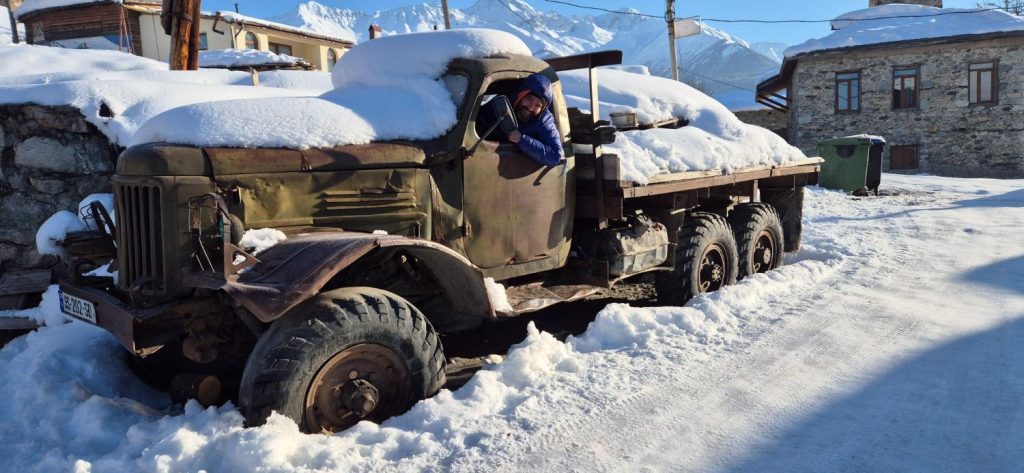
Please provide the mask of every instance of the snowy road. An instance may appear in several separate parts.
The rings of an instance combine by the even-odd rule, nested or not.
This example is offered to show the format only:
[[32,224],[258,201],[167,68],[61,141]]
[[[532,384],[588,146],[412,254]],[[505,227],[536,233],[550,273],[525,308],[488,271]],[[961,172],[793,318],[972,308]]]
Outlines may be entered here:
[[1024,310],[1024,181],[972,180],[885,175],[882,187],[900,194],[863,200],[817,189],[808,194],[804,248],[781,269],[696,300],[684,308],[635,308],[615,304],[602,311],[584,334],[565,343],[534,330],[502,363],[483,370],[457,392],[445,391],[380,427],[366,423],[335,437],[301,436],[291,422],[278,417],[259,429],[242,429],[240,417],[231,406],[208,410],[168,407],[166,397],[139,384],[120,362],[118,345],[104,333],[80,323],[48,328],[15,341],[0,352],[0,438],[1,471],[377,471],[382,470],[525,471],[1020,471],[1024,456]]

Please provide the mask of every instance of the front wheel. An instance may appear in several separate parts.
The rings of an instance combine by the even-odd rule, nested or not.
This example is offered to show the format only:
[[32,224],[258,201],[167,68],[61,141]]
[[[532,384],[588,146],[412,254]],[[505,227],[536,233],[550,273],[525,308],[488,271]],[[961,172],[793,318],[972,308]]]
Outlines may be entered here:
[[714,291],[736,282],[738,255],[736,240],[730,227],[724,218],[716,214],[699,212],[688,215],[679,231],[675,265],[673,271],[657,274],[655,281],[658,302],[667,305],[681,306],[694,297],[701,294]]
[[290,418],[306,433],[330,433],[342,431],[362,420],[379,422],[404,412],[416,402],[436,392],[444,384],[444,355],[439,337],[422,313],[408,302],[394,294],[373,288],[345,288],[321,294],[297,307],[275,323],[258,341],[244,371],[240,393],[240,407],[250,425],[262,424],[273,410]]

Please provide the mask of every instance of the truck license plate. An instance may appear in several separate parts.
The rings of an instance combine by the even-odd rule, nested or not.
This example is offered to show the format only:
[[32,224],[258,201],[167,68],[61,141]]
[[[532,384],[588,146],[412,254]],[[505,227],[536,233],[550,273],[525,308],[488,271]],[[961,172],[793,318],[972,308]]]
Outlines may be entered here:
[[95,324],[97,323],[96,316],[95,306],[92,302],[73,296],[67,294],[60,291],[60,306],[63,313],[82,320]]

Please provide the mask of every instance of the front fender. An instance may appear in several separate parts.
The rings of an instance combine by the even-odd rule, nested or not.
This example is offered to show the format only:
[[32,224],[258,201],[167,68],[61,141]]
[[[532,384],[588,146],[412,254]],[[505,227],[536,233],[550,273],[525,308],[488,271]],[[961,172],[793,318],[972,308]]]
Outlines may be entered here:
[[234,278],[228,280],[218,287],[264,322],[272,322],[297,305],[314,296],[337,274],[376,249],[400,247],[423,262],[434,275],[437,282],[448,297],[453,309],[463,313],[494,317],[494,311],[488,298],[482,274],[472,263],[454,251],[440,244],[426,240],[394,235],[382,235],[348,232],[324,232],[298,235],[281,242],[260,254],[258,258],[261,262]]

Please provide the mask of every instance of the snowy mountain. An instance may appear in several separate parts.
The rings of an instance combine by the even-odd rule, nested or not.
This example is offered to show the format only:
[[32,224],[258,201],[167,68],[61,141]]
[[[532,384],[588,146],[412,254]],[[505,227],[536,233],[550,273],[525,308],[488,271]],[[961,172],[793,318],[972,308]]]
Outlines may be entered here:
[[[670,65],[665,23],[660,19],[639,16],[636,9],[625,9],[597,16],[581,15],[567,16],[554,12],[538,10],[524,0],[478,0],[475,4],[463,10],[451,10],[453,28],[472,27],[491,28],[510,32],[522,38],[537,57],[559,56],[604,49],[621,49],[624,53],[624,63],[646,65],[654,75],[670,76]],[[769,43],[751,44],[705,24],[703,34],[678,40],[681,76],[684,81],[712,95],[725,92],[745,90],[752,94],[758,78],[777,70],[784,45]],[[439,1],[378,11],[372,13],[329,6],[312,0],[299,5],[296,9],[272,20],[328,34],[343,36],[358,41],[365,41],[371,24],[379,25],[385,34],[397,34],[443,28],[444,20]]]

